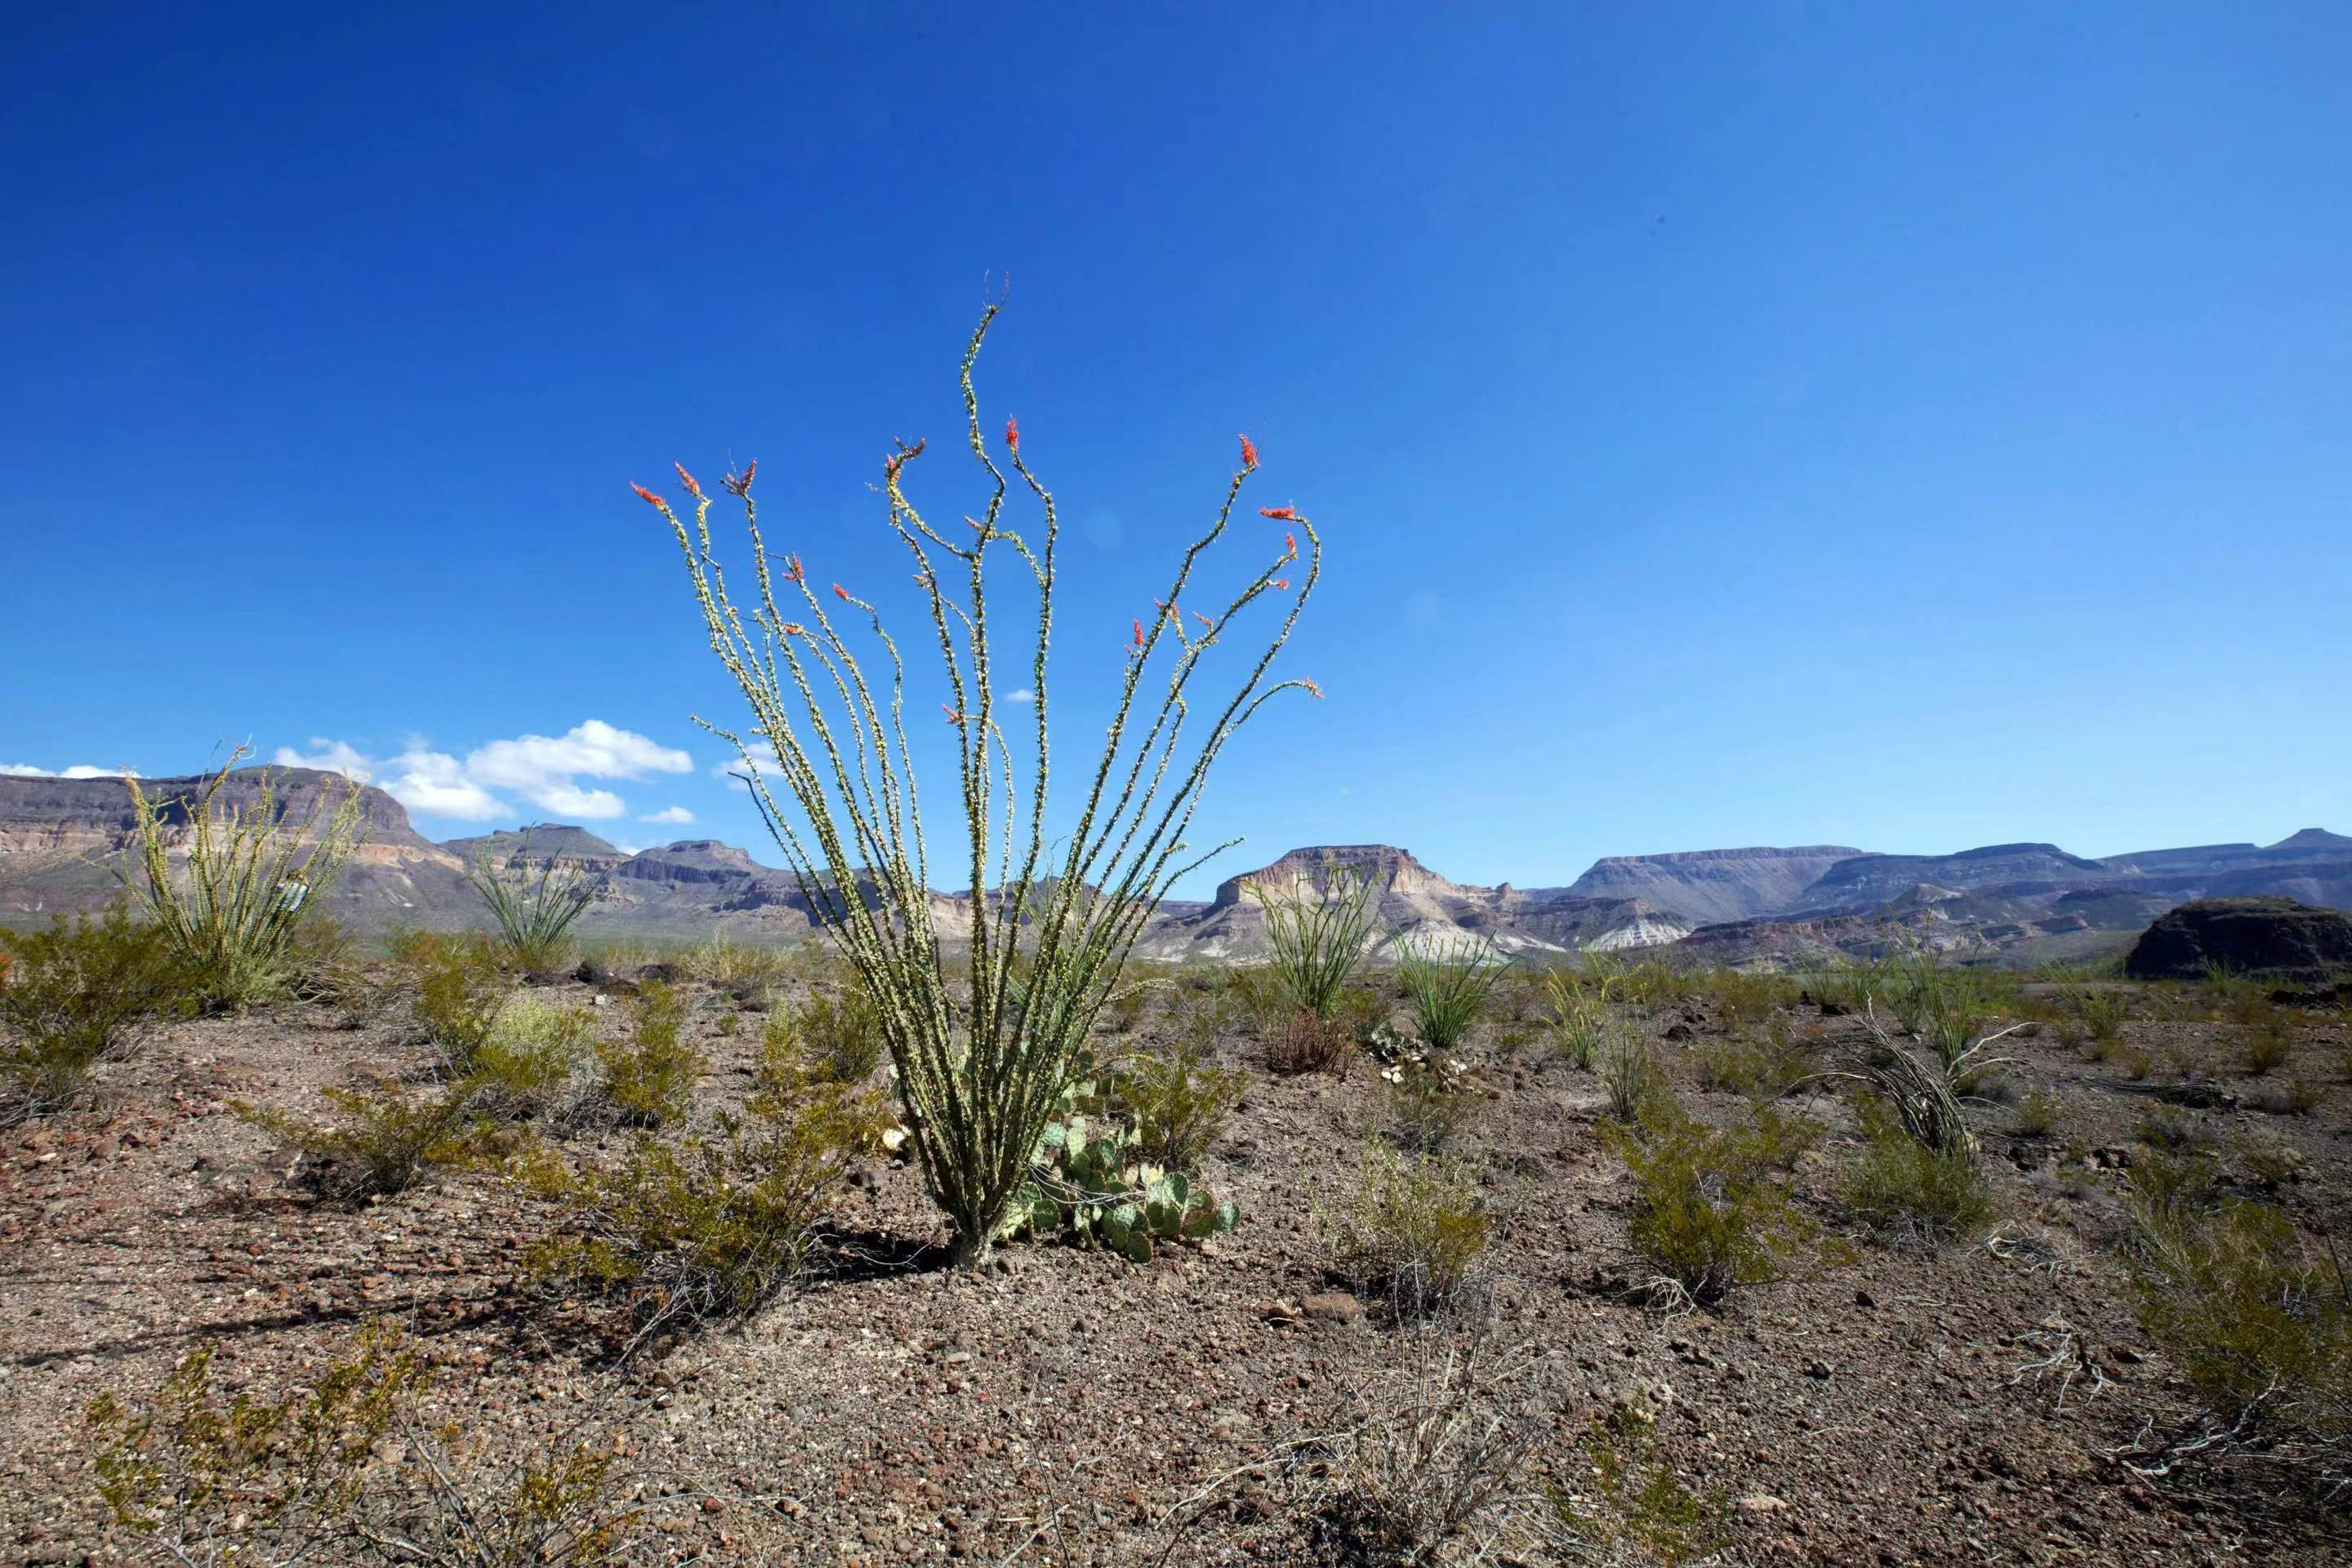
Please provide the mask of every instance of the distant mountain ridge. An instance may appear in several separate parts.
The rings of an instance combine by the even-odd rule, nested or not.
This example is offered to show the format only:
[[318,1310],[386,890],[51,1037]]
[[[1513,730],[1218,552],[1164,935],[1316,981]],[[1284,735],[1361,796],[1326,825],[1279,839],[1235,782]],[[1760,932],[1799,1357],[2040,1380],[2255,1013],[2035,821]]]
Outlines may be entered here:
[[[1604,858],[1564,889],[1456,884],[1394,845],[1307,846],[1223,880],[1210,901],[1169,900],[1145,929],[1137,952],[1150,959],[1255,961],[1267,951],[1260,889],[1298,889],[1319,897],[1343,869],[1375,884],[1382,945],[1395,933],[1440,942],[1475,937],[1525,954],[1672,947],[1710,963],[1792,964],[1916,942],[1967,960],[2024,962],[2107,948],[2175,906],[2200,898],[2277,896],[2352,910],[2352,837],[2313,826],[2268,846],[2234,842],[2087,859],[2044,842],[1993,845],[1942,855],[1882,855],[1838,846],[1759,847]],[[566,863],[592,879],[595,894],[580,927],[584,935],[792,942],[811,934],[816,917],[793,877],[715,838],[683,839],[629,854],[581,825],[543,824],[434,843],[415,832],[400,803],[375,786],[361,786],[371,835],[328,903],[354,930],[476,925],[482,910],[465,876],[477,858]],[[119,893],[135,843],[135,817],[123,780],[0,776],[0,921],[22,924],[57,911],[97,907]],[[270,769],[276,813],[305,819],[341,776],[304,769]],[[970,934],[969,896],[933,891],[933,922],[950,942]],[[261,769],[232,773],[222,798],[250,810],[258,802]],[[141,780],[151,797],[170,801],[194,792],[204,779]]]

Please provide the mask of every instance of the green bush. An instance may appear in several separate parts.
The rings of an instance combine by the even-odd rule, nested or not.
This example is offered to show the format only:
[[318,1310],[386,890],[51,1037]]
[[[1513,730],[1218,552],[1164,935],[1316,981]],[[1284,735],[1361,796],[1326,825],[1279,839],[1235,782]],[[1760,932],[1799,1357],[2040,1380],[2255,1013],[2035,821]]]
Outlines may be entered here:
[[1267,936],[1275,955],[1269,970],[1290,1005],[1328,1021],[1338,998],[1366,958],[1366,940],[1378,915],[1379,889],[1368,875],[1355,867],[1328,866],[1322,889],[1312,893],[1304,879],[1278,890],[1250,881],[1244,886],[1262,905]]
[[2069,1010],[2093,1041],[2110,1046],[2120,1037],[2121,1027],[2128,1014],[2128,996],[2122,989],[2112,985],[2075,984],[2064,987],[2061,994]]
[[1653,1101],[1638,1124],[1603,1123],[1601,1132],[1623,1162],[1635,1188],[1628,1232],[1632,1247],[1683,1300],[1704,1306],[1718,1303],[1737,1288],[1781,1277],[1789,1258],[1811,1237],[1812,1231],[1770,1172],[1757,1141],[1740,1130],[1717,1131],[1692,1118],[1663,1097]]
[[771,1042],[783,1037],[796,1041],[834,1081],[855,1084],[866,1080],[882,1066],[887,1056],[880,1016],[867,992],[852,987],[835,994],[817,992],[797,1006],[779,1007],[771,1014],[767,1028]]
[[1937,1245],[1969,1235],[1989,1223],[1996,1211],[1975,1158],[1964,1151],[1931,1149],[1906,1132],[1895,1116],[1873,1100],[1864,1100],[1862,1112],[1865,1146],[1862,1158],[1844,1175],[1843,1198],[1847,1212],[1860,1224],[1884,1236],[1896,1236],[1922,1245]]
[[1112,1080],[1115,1097],[1130,1117],[1142,1157],[1181,1172],[1197,1172],[1250,1083],[1246,1073],[1216,1066],[1204,1042],[1189,1039],[1141,1052],[1123,1063]]
[[880,1093],[869,1086],[841,1083],[787,1039],[769,1040],[744,1116],[721,1115],[709,1128],[670,1142],[645,1136],[615,1171],[566,1164],[542,1149],[522,1163],[518,1173],[531,1190],[559,1206],[562,1218],[532,1253],[532,1268],[542,1280],[618,1301],[639,1321],[725,1319],[752,1311],[803,1274],[807,1266],[826,1200],[860,1161],[877,1152],[887,1120]]
[[473,1069],[475,1057],[491,1033],[506,998],[509,986],[493,945],[481,932],[445,933],[413,931],[395,934],[392,945],[394,964],[410,998],[411,1014],[417,1030],[439,1056],[447,1073],[460,1076]]
[[1612,1547],[1627,1554],[1626,1561],[1673,1568],[1710,1559],[1729,1545],[1729,1500],[1717,1489],[1695,1490],[1682,1481],[1669,1462],[1655,1457],[1654,1424],[1627,1409],[1592,1425],[1582,1446],[1583,1473],[1573,1484],[1555,1479],[1547,1489],[1555,1511],[1573,1540]]
[[1406,1157],[1376,1142],[1366,1142],[1358,1180],[1330,1204],[1318,1199],[1312,1211],[1327,1264],[1360,1289],[1383,1298],[1399,1319],[1417,1321],[1463,1305],[1480,1282],[1482,1258],[1490,1236],[1491,1220],[1474,1172],[1464,1163],[1444,1157]]
[[683,957],[683,968],[688,976],[741,997],[756,996],[781,984],[793,969],[792,959],[786,949],[737,942],[723,936],[714,936],[710,941],[688,950]]
[[188,1008],[193,975],[164,934],[152,926],[134,924],[120,902],[99,919],[58,916],[47,930],[0,932],[0,1125],[49,1113],[72,1101],[98,1063],[125,1055],[158,1020]]
[[594,1113],[626,1125],[651,1127],[679,1118],[690,1108],[693,1085],[705,1066],[700,1057],[680,1038],[687,1008],[675,988],[656,981],[646,981],[633,1005],[629,1029],[622,1038],[599,1038],[593,1046],[599,1077],[593,1099]]
[[592,1008],[559,1005],[530,995],[517,995],[506,1003],[477,1052],[466,1079],[474,1110],[499,1120],[521,1120],[571,1110],[582,1094],[596,1019]]
[[1669,1094],[1665,1075],[1658,1060],[1655,1043],[1641,1026],[1612,1018],[1603,1027],[1594,1066],[1608,1097],[1608,1116],[1621,1125],[1630,1126],[1639,1122],[1655,1103]]
[[342,1116],[338,1122],[321,1125],[242,1102],[234,1103],[236,1112],[299,1149],[308,1166],[306,1180],[321,1194],[346,1200],[396,1194],[415,1185],[436,1169],[470,1162],[485,1149],[486,1126],[472,1111],[473,1087],[460,1079],[418,1094],[393,1079],[371,1078],[357,1085],[327,1089],[325,1098]]

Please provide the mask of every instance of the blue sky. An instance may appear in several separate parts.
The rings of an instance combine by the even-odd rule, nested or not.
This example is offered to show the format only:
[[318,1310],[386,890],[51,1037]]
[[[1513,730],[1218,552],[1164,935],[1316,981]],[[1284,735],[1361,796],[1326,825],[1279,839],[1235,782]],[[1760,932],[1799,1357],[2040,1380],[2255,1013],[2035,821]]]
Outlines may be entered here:
[[[703,643],[673,548],[626,485],[758,458],[771,534],[829,583],[904,583],[871,488],[891,436],[955,437],[954,362],[991,277],[1013,280],[981,385],[1062,498],[1071,530],[1055,665],[1064,759],[1094,735],[1120,641],[1250,433],[1265,453],[1255,500],[1297,500],[1326,531],[1328,568],[1286,666],[1327,688],[1243,734],[1212,787],[1202,835],[1247,837],[1227,874],[1304,842],[1394,841],[1458,880],[1564,883],[1599,854],[1811,841],[1920,852],[2030,837],[2095,854],[2352,825],[2352,179],[2351,15],[2339,5],[957,7],[817,7],[14,8],[0,57],[0,540],[1,766],[188,772],[227,742],[368,759],[436,837],[519,820],[583,818],[626,845],[705,833],[772,852],[690,713],[740,714]],[[980,494],[942,452],[915,493],[950,518]]]

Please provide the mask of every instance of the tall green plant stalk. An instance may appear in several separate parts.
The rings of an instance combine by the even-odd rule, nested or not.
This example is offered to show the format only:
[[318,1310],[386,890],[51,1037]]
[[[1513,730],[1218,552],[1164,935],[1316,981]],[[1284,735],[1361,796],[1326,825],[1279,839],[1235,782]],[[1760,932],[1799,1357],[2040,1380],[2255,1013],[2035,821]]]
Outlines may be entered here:
[[532,972],[551,968],[567,945],[569,930],[593,899],[595,888],[577,867],[559,868],[557,857],[547,856],[534,874],[527,860],[530,837],[527,834],[502,868],[495,864],[489,847],[483,847],[466,877],[485,902],[499,929],[503,955],[515,967]]
[[1279,889],[1251,882],[1244,889],[1263,908],[1276,976],[1296,1005],[1327,1021],[1347,983],[1366,960],[1365,941],[1377,917],[1377,888],[1360,867],[1328,867],[1319,896],[1311,897],[1304,878]]
[[[709,500],[688,472],[677,471],[694,504],[690,526],[660,497],[636,487],[673,526],[714,651],[751,709],[748,732],[701,722],[739,749],[750,790],[805,898],[875,1003],[927,1189],[950,1222],[960,1260],[978,1262],[1000,1234],[1101,1006],[1145,922],[1174,880],[1217,852],[1188,858],[1185,836],[1208,772],[1230,737],[1276,692],[1313,682],[1265,679],[1319,575],[1320,536],[1288,505],[1259,511],[1307,535],[1306,576],[1293,591],[1294,537],[1213,616],[1179,607],[1211,592],[1194,579],[1203,553],[1223,538],[1257,455],[1246,438],[1222,506],[1184,551],[1152,617],[1135,617],[1113,718],[1057,867],[1046,845],[1050,642],[1057,583],[1055,501],[1022,457],[1018,426],[1007,420],[1001,463],[984,437],[971,372],[999,307],[988,307],[969,342],[960,371],[970,451],[991,489],[982,512],[945,535],[907,498],[902,480],[924,443],[898,443],[883,467],[888,526],[911,556],[946,677],[968,853],[963,865],[971,928],[967,962],[946,955],[933,909],[928,851],[905,716],[905,664],[874,605],[837,584],[820,595],[797,556],[769,552],[751,495],[755,463],[724,483],[744,508],[755,587],[746,603],[732,596],[710,542]],[[1024,566],[1039,595],[1033,663],[1024,673],[1034,755],[1024,816],[997,671],[985,568],[1009,552]],[[1203,658],[1270,595],[1279,623],[1184,762],[1179,753],[1192,710],[1187,696]],[[866,620],[888,669],[873,680],[833,616],[846,606]],[[1006,521],[1009,468],[1038,508],[1042,536],[1034,542]]]
[[[240,746],[195,794],[153,801],[132,776],[126,779],[136,814],[144,882],[129,884],[147,913],[191,970],[204,1001],[214,1006],[244,1006],[281,994],[290,979],[290,951],[299,926],[324,898],[366,835],[367,823],[360,787],[348,781],[331,800],[324,794],[300,824],[280,815],[268,770],[257,775],[257,797],[247,806],[224,805],[216,799],[247,749]],[[175,875],[172,865],[174,827],[184,820],[184,874]]]
[[1394,939],[1402,984],[1423,1040],[1432,1052],[1454,1051],[1483,1013],[1496,982],[1514,961],[1485,940],[1423,941],[1400,933]]

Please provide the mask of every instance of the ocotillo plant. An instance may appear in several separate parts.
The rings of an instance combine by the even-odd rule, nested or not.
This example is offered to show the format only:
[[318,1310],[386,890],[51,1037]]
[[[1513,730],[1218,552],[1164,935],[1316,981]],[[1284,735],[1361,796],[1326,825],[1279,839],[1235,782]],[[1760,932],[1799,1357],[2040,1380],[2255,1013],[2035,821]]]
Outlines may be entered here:
[[1313,897],[1302,878],[1281,889],[1251,881],[1244,889],[1261,902],[1276,973],[1296,1006],[1328,1020],[1349,979],[1366,962],[1365,940],[1378,916],[1378,888],[1360,868],[1336,865],[1328,869],[1321,896]]
[[[1212,616],[1181,607],[1212,591],[1194,578],[1206,551],[1224,537],[1258,455],[1246,437],[1222,504],[1183,552],[1151,617],[1134,616],[1114,714],[1065,849],[1047,850],[1049,669],[1058,572],[1055,499],[1024,460],[1017,423],[1005,421],[1001,462],[984,436],[971,371],[999,306],[988,307],[968,343],[960,371],[970,451],[991,489],[982,512],[950,539],[909,500],[903,484],[924,443],[897,443],[883,465],[888,527],[911,554],[944,668],[968,849],[971,929],[968,963],[947,957],[933,919],[926,837],[906,724],[906,665],[874,605],[838,584],[821,594],[797,555],[768,551],[751,493],[756,463],[724,481],[745,511],[756,587],[746,604],[732,597],[711,544],[709,496],[682,467],[677,471],[693,502],[691,526],[661,496],[635,488],[673,526],[713,648],[751,710],[748,733],[697,720],[739,749],[749,789],[803,893],[875,1001],[928,1191],[949,1218],[961,1261],[981,1260],[1004,1225],[1100,1007],[1149,916],[1175,879],[1216,853],[1191,856],[1184,837],[1210,769],[1226,742],[1276,691],[1314,682],[1266,677],[1319,575],[1320,536],[1292,506],[1262,507],[1258,515],[1307,536],[1305,575],[1295,586],[1296,533]],[[1027,700],[1034,750],[1025,823],[993,657],[986,568],[1010,552],[1028,570],[1039,596]],[[1184,757],[1190,689],[1207,653],[1239,630],[1244,611],[1271,595],[1279,620],[1241,681]],[[852,609],[867,621],[888,673],[872,679],[835,616]],[[1041,533],[1034,541],[1007,523],[1008,467],[1036,506]],[[780,806],[774,779],[798,812]]]
[[569,930],[594,897],[595,887],[577,866],[560,867],[555,854],[543,858],[534,875],[529,860],[530,835],[528,830],[501,867],[486,846],[466,876],[497,921],[503,955],[518,968],[538,973],[553,967],[566,949]]

